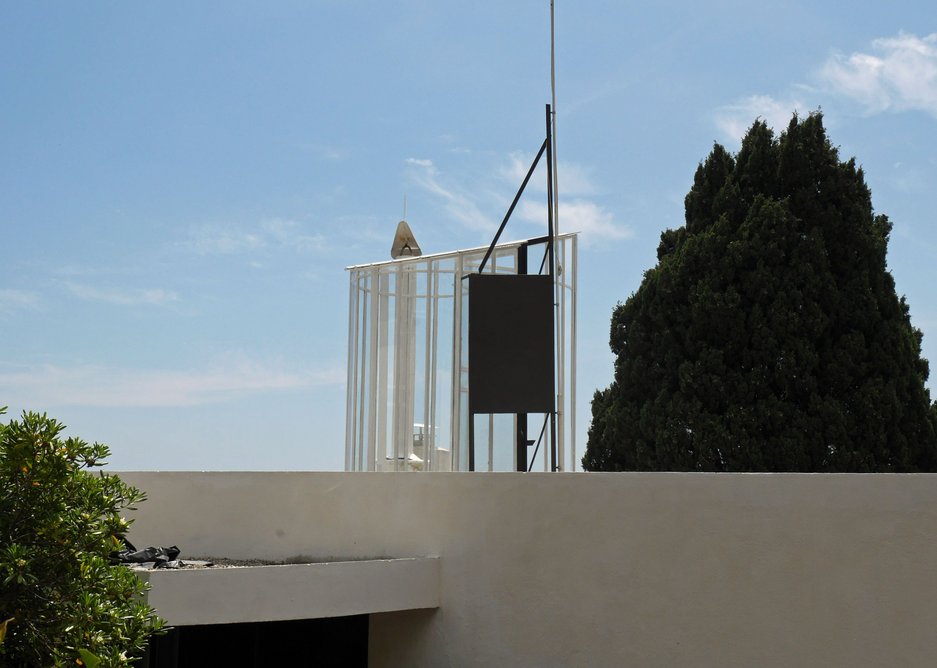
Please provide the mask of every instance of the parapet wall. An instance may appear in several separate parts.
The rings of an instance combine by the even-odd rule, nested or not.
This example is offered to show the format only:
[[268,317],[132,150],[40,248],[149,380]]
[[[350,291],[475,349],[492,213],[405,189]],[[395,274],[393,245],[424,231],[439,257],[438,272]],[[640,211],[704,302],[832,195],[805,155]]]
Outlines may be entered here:
[[932,665],[937,649],[937,475],[374,473],[134,473],[120,475],[149,494],[136,515],[131,539],[137,544],[180,545],[184,555],[284,559],[301,555],[320,559],[439,556],[440,609],[371,615],[370,652],[372,666],[833,666]]

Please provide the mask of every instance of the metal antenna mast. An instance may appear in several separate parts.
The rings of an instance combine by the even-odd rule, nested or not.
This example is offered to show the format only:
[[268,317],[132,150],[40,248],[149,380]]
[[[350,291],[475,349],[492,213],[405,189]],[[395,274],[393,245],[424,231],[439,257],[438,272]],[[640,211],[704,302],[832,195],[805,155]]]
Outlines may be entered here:
[[[551,78],[551,99],[552,121],[552,153],[555,162],[557,156],[556,145],[556,94],[555,71],[555,19],[554,0],[550,0],[550,19],[551,33],[550,56]],[[559,236],[558,198],[557,177],[556,164],[554,164],[553,176],[554,208],[554,233]]]
[[[552,246],[556,249],[556,242],[560,233],[558,178],[556,135],[556,79],[555,56],[555,0],[550,0],[550,52],[551,120],[550,147],[552,172],[550,176],[553,234]],[[555,365],[557,375],[556,380],[557,395],[556,400],[557,413],[554,422],[559,422],[559,429],[553,428],[552,448],[554,453],[553,462],[564,462],[566,424],[564,412],[566,387],[564,349],[557,346]],[[555,340],[559,343],[563,338],[565,325],[560,307],[563,278],[561,272],[563,268],[558,265],[558,270],[553,273],[554,283],[554,314]]]

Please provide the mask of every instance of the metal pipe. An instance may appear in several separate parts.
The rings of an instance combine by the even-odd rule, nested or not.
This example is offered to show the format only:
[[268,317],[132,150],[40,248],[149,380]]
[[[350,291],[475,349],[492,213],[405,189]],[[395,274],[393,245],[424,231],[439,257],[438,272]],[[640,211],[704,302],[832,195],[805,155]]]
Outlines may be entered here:
[[500,225],[479,267],[478,273],[482,273],[486,264],[496,245],[525,188],[545,150],[549,150],[549,134],[548,138],[544,140],[535,158]]

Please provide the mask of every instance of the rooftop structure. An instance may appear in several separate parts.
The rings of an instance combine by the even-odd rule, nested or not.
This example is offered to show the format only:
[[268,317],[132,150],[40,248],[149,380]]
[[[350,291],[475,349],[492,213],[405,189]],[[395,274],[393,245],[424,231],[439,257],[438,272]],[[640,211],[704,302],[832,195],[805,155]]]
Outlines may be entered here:
[[[533,414],[527,439],[527,413],[470,413],[469,306],[469,276],[477,275],[489,250],[491,254],[483,268],[485,275],[542,274],[548,262],[549,237],[509,242],[496,245],[348,267],[350,282],[345,464],[346,471],[457,471],[576,470],[575,415],[577,234],[562,234],[555,237],[554,347],[555,435],[548,427],[550,413]],[[506,324],[497,334],[508,340],[518,333]]]

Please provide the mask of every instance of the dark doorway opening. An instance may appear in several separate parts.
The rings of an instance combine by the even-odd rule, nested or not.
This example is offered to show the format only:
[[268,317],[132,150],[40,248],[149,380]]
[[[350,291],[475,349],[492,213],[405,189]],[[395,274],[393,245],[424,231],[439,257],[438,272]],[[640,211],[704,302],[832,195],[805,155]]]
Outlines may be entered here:
[[172,628],[164,635],[152,638],[147,656],[138,664],[144,668],[204,668],[210,666],[236,666],[246,668],[277,668],[283,666],[295,667],[366,668],[368,659],[368,614],[344,617],[270,622],[184,626]]

